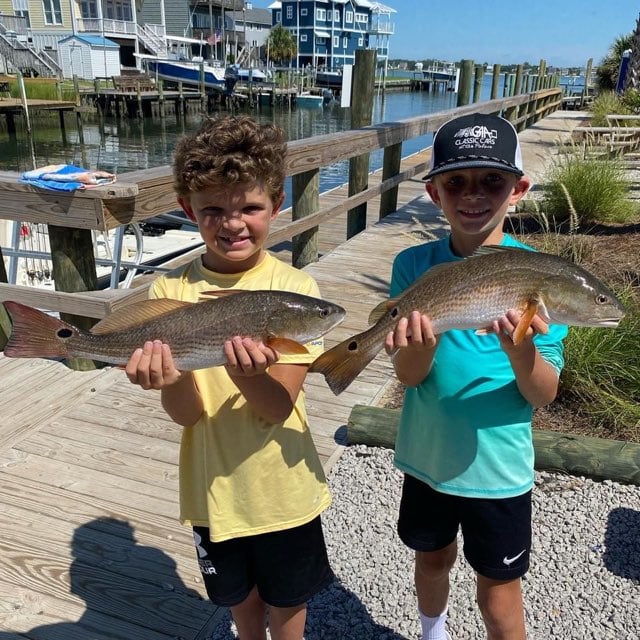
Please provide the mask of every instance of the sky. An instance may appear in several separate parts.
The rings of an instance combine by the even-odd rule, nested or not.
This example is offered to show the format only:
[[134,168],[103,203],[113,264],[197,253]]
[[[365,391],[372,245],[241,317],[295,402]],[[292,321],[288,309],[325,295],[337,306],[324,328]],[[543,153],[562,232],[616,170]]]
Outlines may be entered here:
[[[396,10],[391,18],[395,26],[390,42],[390,57],[411,60],[437,59],[453,62],[468,58],[477,63],[517,64],[526,62],[537,64],[542,57],[548,66],[573,67],[584,67],[590,57],[596,66],[607,53],[615,38],[634,32],[640,12],[640,0],[531,0],[520,2],[512,0],[379,0],[386,6]],[[253,7],[267,8],[274,0],[253,0]]]

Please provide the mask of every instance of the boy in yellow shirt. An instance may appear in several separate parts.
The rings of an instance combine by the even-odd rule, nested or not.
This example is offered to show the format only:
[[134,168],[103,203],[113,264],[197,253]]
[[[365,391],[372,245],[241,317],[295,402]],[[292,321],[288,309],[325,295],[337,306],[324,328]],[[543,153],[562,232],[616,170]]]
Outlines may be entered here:
[[[180,520],[193,528],[199,564],[208,595],[214,604],[230,607],[240,640],[266,639],[265,622],[267,615],[272,640],[302,640],[308,599],[332,581],[320,519],[331,500],[325,477],[309,431],[302,388],[308,366],[323,349],[322,339],[307,345],[307,355],[280,355],[269,346],[236,336],[225,344],[226,365],[185,373],[175,368],[168,345],[151,341],[135,351],[125,369],[130,381],[144,388],[160,389],[164,410],[183,428],[180,456]],[[272,125],[260,125],[248,117],[227,117],[207,120],[198,132],[183,138],[176,147],[174,167],[175,187],[181,207],[197,224],[207,251],[186,266],[159,278],[152,284],[151,295],[195,302],[203,292],[219,289],[277,289],[319,297],[318,285],[309,275],[278,260],[263,249],[272,221],[277,217],[284,198],[286,144],[282,130]]]

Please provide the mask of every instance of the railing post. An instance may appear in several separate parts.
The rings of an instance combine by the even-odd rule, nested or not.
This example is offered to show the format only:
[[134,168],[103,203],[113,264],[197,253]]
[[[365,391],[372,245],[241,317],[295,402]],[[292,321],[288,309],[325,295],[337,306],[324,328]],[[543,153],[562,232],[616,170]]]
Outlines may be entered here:
[[499,64],[493,64],[492,82],[490,98],[492,100],[497,99],[498,95],[499,81],[500,81],[501,65]]
[[[57,291],[76,292],[97,290],[97,277],[92,234],[90,230],[48,225],[48,232],[50,244],[53,276]],[[95,321],[89,318],[67,314],[60,314],[63,320],[81,329],[89,330]],[[80,358],[68,358],[66,363],[70,368],[80,370],[90,370],[96,368],[96,364],[91,360]]]
[[471,90],[471,86],[474,64],[473,60],[463,59],[460,63],[460,74],[457,99],[457,106],[464,106],[470,103]]
[[[6,345],[9,336],[11,332],[11,324],[7,313],[3,304],[0,303],[0,350],[3,350]],[[0,246],[0,282],[8,283],[8,278],[1,248]]]
[[473,102],[475,103],[480,101],[482,97],[481,96],[482,86],[484,73],[484,69],[483,65],[475,65],[474,81],[473,98]]
[[[398,143],[385,147],[383,159],[382,181],[397,175],[400,172],[402,143]],[[398,186],[392,188],[381,194],[379,218],[380,220],[391,213],[395,212],[397,208]]]
[[[292,176],[292,221],[298,220],[319,210],[319,169],[315,169]],[[318,227],[316,226],[292,238],[292,265],[300,268],[318,260]]]
[[[375,83],[376,50],[358,49],[355,56],[351,97],[351,128],[356,129],[370,125],[372,121],[373,100]],[[369,161],[369,154],[367,153],[351,158],[349,162],[349,184],[348,195],[352,196],[366,189],[368,185]],[[347,240],[366,228],[367,214],[367,205],[365,203],[348,211],[347,222]]]

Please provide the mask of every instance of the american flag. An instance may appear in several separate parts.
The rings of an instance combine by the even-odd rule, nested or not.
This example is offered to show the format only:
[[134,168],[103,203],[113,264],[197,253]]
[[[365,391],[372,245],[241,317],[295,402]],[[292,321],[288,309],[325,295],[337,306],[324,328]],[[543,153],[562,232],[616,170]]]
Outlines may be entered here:
[[211,45],[215,45],[221,42],[221,35],[219,31],[215,31],[215,33],[208,36],[206,42]]

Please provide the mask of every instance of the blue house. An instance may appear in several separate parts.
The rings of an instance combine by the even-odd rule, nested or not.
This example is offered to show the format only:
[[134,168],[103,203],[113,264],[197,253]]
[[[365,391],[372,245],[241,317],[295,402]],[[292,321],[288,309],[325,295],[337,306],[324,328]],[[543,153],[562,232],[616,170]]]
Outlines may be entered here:
[[278,0],[269,6],[272,11],[272,26],[281,25],[293,34],[297,42],[297,55],[293,63],[299,68],[309,65],[316,69],[339,70],[346,64],[353,64],[355,60],[355,50],[376,48],[378,61],[388,60],[390,36],[395,32],[391,16],[396,10],[381,3],[367,0]]

